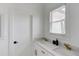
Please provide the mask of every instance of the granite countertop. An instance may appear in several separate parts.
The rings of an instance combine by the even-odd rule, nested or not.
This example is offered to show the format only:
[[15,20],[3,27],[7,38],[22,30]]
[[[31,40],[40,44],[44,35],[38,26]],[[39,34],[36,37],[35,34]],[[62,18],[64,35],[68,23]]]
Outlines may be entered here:
[[43,39],[39,39],[34,41],[36,45],[37,43],[39,45],[52,54],[56,56],[79,56],[79,51],[69,50],[68,50],[62,46],[60,45],[58,46],[54,45],[47,41],[41,40]]

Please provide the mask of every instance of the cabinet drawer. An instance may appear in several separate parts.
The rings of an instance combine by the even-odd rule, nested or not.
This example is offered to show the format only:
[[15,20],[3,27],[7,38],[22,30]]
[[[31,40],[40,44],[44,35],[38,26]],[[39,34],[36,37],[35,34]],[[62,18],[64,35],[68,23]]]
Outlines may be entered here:
[[51,54],[42,48],[39,50],[40,55],[39,53],[39,55],[46,56],[53,56]]
[[41,47],[37,45],[35,45],[35,55],[40,56],[52,56],[50,53]]

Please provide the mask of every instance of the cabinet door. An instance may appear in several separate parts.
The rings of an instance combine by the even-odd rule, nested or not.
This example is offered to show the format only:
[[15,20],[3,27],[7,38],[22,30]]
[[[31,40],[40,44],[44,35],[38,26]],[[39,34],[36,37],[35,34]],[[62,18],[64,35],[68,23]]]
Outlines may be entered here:
[[35,55],[40,56],[54,56],[52,55],[47,51],[41,47],[37,45],[35,47]]

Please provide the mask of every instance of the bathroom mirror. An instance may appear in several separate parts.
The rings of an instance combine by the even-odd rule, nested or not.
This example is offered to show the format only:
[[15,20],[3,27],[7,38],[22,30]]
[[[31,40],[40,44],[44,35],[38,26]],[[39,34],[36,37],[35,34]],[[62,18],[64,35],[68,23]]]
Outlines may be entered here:
[[65,6],[62,6],[56,9],[51,11],[50,14],[50,33],[61,34],[65,34]]

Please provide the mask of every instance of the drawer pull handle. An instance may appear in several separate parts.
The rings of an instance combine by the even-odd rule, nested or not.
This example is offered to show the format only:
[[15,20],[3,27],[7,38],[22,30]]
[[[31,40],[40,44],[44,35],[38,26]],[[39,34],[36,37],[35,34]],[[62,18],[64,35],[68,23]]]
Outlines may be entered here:
[[42,53],[45,54],[45,52],[41,50]]

